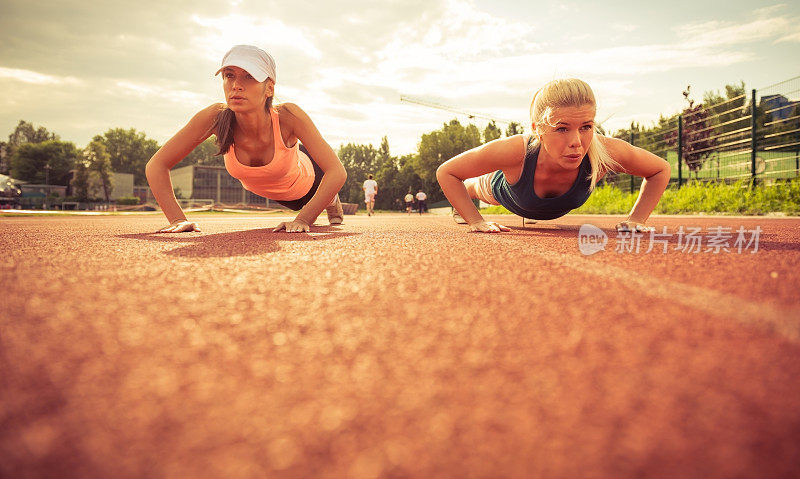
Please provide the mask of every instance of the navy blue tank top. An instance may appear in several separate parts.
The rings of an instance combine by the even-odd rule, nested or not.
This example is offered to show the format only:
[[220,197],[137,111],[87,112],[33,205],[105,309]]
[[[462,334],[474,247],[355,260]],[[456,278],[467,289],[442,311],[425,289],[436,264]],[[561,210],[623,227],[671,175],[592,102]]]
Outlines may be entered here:
[[577,177],[571,188],[565,194],[551,198],[539,198],[534,191],[534,177],[540,148],[532,135],[527,145],[522,173],[518,181],[513,185],[509,184],[501,170],[495,172],[491,182],[493,196],[499,203],[513,213],[526,218],[541,220],[555,219],[584,204],[591,194],[591,166],[587,153],[582,160]]

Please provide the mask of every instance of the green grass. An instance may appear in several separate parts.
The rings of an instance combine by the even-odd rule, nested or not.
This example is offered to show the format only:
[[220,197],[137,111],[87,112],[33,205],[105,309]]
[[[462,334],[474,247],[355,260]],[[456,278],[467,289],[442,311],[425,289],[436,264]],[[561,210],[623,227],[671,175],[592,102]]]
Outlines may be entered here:
[[[692,182],[679,188],[667,188],[653,214],[692,214],[703,213],[714,214],[763,215],[771,213],[783,213],[791,215],[800,215],[800,181],[779,182],[773,185],[750,187],[747,181],[741,181],[734,184],[714,183],[698,183]],[[578,214],[626,214],[630,212],[639,192],[632,193],[610,186],[603,186],[596,189],[585,204],[571,213]],[[493,206],[480,210],[483,214],[511,214],[508,210],[501,206]]]
[[[701,168],[698,172],[689,172],[687,166],[683,165],[682,178],[696,177],[700,179],[718,179],[742,177],[749,177],[751,172],[751,154],[749,150],[743,150],[739,152],[730,151],[714,153],[705,159]],[[783,178],[796,175],[800,151],[768,151],[758,150],[757,156],[765,161],[765,171],[760,174],[760,178]],[[671,164],[671,175],[673,179],[678,178],[677,151],[655,152]]]

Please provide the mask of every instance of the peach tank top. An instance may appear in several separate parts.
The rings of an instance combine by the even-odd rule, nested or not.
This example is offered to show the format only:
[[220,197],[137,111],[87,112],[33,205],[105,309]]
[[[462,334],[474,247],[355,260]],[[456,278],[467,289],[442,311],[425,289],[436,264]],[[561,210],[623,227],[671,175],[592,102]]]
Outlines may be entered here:
[[273,128],[274,156],[272,161],[262,166],[253,167],[241,164],[236,158],[233,144],[224,156],[225,167],[230,175],[240,181],[245,189],[263,197],[275,200],[288,201],[299,199],[306,195],[314,183],[314,170],[310,159],[306,154],[299,150],[299,140],[291,149],[285,146],[281,134],[277,110],[273,109],[270,114]]

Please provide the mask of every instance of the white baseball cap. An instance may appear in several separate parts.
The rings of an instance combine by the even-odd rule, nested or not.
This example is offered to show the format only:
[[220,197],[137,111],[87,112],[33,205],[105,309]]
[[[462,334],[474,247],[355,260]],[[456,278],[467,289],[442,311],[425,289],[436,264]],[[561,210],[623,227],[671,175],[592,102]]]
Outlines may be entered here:
[[264,82],[267,78],[271,78],[276,82],[276,68],[274,59],[265,51],[257,47],[250,45],[237,45],[232,48],[224,55],[220,69],[215,74],[219,74],[225,67],[234,66],[244,69],[259,82]]

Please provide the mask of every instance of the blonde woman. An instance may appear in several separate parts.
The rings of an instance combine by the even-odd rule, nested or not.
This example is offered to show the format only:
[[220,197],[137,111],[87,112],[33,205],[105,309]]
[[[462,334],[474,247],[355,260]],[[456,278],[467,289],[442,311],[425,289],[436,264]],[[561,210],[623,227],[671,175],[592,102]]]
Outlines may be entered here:
[[216,103],[197,113],[188,124],[162,146],[146,165],[146,175],[152,191],[170,224],[157,232],[199,231],[198,225],[187,220],[173,193],[169,171],[198,145],[213,134],[227,170],[232,176],[240,180],[244,188],[254,193],[276,201],[298,212],[294,220],[280,223],[273,231],[308,232],[322,210],[326,209],[330,224],[342,224],[343,216],[338,194],[346,179],[346,172],[341,162],[304,111],[294,104],[286,103],[272,107],[276,78],[275,63],[270,55],[258,47],[247,45],[237,45],[227,52],[217,73],[221,74],[226,103]]
[[544,220],[557,218],[584,204],[598,181],[609,171],[623,172],[644,178],[638,198],[627,219],[617,225],[617,229],[631,231],[650,231],[645,223],[660,199],[669,181],[671,168],[666,161],[651,153],[618,139],[604,137],[595,132],[596,101],[590,86],[577,78],[551,81],[535,94],[530,109],[532,136],[518,135],[493,141],[454,157],[437,168],[437,178],[445,195],[463,220],[474,231],[491,233],[510,230],[506,227],[484,219],[470,199],[477,198],[489,204],[502,205],[512,212],[525,218]]

